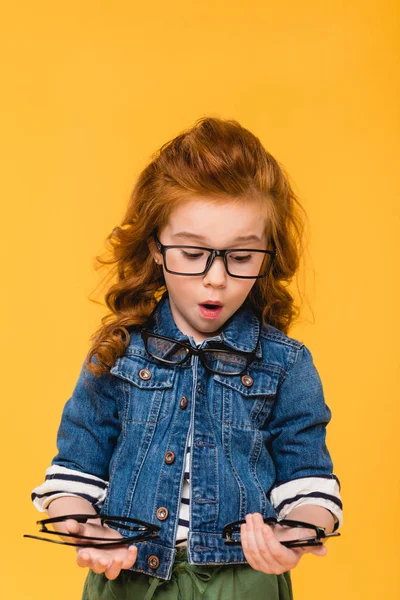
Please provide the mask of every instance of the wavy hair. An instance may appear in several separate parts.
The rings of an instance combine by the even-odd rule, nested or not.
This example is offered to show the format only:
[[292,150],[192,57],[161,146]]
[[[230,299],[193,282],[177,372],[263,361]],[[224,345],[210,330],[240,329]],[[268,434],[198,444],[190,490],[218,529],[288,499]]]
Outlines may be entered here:
[[110,258],[96,256],[98,265],[114,265],[115,281],[105,293],[105,302],[111,312],[102,318],[102,326],[91,336],[92,346],[88,353],[85,365],[96,376],[109,371],[128,346],[130,338],[127,326],[144,324],[165,288],[162,267],[154,262],[148,244],[153,232],[161,230],[167,223],[170,213],[178,203],[195,194],[221,201],[246,201],[253,198],[261,199],[266,206],[269,243],[276,246],[277,256],[267,277],[257,279],[246,300],[263,321],[286,333],[299,312],[288,286],[298,268],[303,247],[302,242],[305,213],[291,187],[287,174],[274,157],[267,152],[257,137],[234,120],[224,120],[213,117],[205,117],[197,120],[193,126],[162,146],[151,158],[150,162],[140,174],[134,186],[125,215],[121,223],[107,237],[111,253]]

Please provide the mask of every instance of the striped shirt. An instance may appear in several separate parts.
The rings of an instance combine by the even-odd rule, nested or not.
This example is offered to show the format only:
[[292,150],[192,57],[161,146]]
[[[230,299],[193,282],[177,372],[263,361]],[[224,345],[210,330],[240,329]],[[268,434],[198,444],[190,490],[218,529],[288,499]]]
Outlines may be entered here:
[[[187,450],[185,461],[184,477],[182,489],[182,493],[178,521],[178,526],[175,546],[187,546],[187,541],[189,525],[190,479],[190,458],[191,442],[190,440]],[[191,433],[189,438],[191,441]]]

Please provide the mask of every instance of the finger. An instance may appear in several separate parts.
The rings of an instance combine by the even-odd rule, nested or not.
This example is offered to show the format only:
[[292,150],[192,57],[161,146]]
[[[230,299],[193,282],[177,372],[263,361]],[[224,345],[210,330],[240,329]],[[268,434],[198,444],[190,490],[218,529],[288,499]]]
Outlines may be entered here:
[[69,519],[65,521],[65,527],[68,533],[78,534],[82,535],[82,526],[78,521],[71,519]]
[[298,556],[299,560],[307,551],[307,548],[305,547],[295,547],[291,548],[291,551]]
[[241,525],[241,541],[242,547],[246,557],[254,551],[254,541],[252,537],[253,527],[252,528],[251,514],[246,514],[245,519],[246,523]]
[[137,547],[132,545],[127,549],[127,550],[122,567],[123,569],[127,569],[131,567],[135,562],[137,557]]
[[99,574],[103,572],[104,572],[104,568],[105,567],[100,564],[100,560],[101,556],[99,555],[97,551],[93,552],[91,551],[94,549],[89,549],[91,550],[90,555],[90,561],[88,561],[88,565],[87,566],[91,568],[95,573]]
[[320,546],[308,547],[304,547],[305,553],[310,553],[314,554],[318,556],[324,556],[327,554],[328,550],[326,546],[322,545]]
[[260,560],[259,561],[263,571],[268,569],[267,573],[280,574],[286,570],[285,564],[283,564],[274,557],[270,550],[270,544],[276,541],[275,535],[272,528],[265,523],[260,513],[255,513],[253,517],[254,536],[256,541]]
[[93,568],[94,563],[98,557],[98,550],[93,548],[86,548],[80,549],[77,553],[77,562],[80,566],[84,567]]
[[260,570],[260,564],[258,548],[254,533],[253,515],[250,513],[245,516],[246,524],[241,526],[241,540],[243,551],[247,560],[251,567],[257,570]]
[[124,560],[122,556],[118,556],[112,560],[111,566],[105,570],[105,574],[108,579],[112,580],[118,577],[119,574],[121,570],[123,561]]
[[240,539],[243,552],[248,563],[252,566],[251,564],[251,560],[252,560],[249,553],[249,537],[247,521],[245,524],[241,524],[240,527]]
[[76,560],[77,564],[81,567],[86,567],[90,566],[91,562],[91,560],[90,553],[86,550],[78,550],[77,553]]
[[92,565],[91,567],[93,571],[99,574],[99,573],[103,573],[110,567],[112,563],[112,559],[103,553],[99,553],[101,554],[96,554],[92,561]]
[[[80,536],[85,535],[85,524],[82,524],[77,521],[72,519],[68,519],[65,523],[65,532],[73,535]],[[77,537],[68,537],[68,541],[75,543],[81,543],[81,538]]]
[[268,549],[271,557],[270,562],[276,569],[276,565],[279,565],[279,570],[272,571],[273,573],[278,574],[282,573],[295,567],[303,554],[303,548],[297,548],[302,552],[295,552],[291,549],[287,548],[281,544],[274,534],[273,529],[266,524],[265,523],[262,529],[262,534],[268,546]]

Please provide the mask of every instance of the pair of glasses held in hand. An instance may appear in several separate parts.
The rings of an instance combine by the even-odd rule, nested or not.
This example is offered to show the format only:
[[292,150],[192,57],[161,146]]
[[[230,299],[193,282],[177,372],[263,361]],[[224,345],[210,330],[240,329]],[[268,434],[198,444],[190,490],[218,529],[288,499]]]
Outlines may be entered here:
[[[138,542],[159,537],[160,527],[140,520],[131,518],[96,514],[72,514],[40,520],[35,523],[41,526],[39,531],[46,534],[50,537],[46,537],[24,534],[24,537],[30,538],[53,543],[78,547],[92,547],[103,548],[116,547],[124,544]],[[110,538],[80,535],[81,534],[59,532],[48,528],[57,523],[64,522],[68,520],[74,520],[80,523],[86,523],[92,519],[100,522],[102,526],[118,527],[133,533],[131,535],[119,538]],[[57,535],[61,537],[68,537],[82,540],[82,543],[62,541],[51,538],[52,535]]]
[[[144,521],[129,518],[104,515],[82,514],[72,514],[36,521],[41,527],[40,532],[50,536],[50,537],[43,537],[25,534],[24,537],[64,545],[79,547],[97,547],[103,548],[116,547],[122,544],[132,543],[150,539],[159,538],[160,527]],[[325,538],[341,536],[339,532],[326,533],[325,528],[301,521],[285,519],[278,521],[275,517],[264,518],[264,522],[272,527],[279,525],[285,528],[293,534],[293,539],[283,540],[279,542],[286,547],[291,548],[309,546],[321,546]],[[69,520],[74,520],[80,523],[86,523],[92,519],[100,520],[101,525],[107,525],[111,527],[118,527],[133,533],[133,535],[117,538],[108,538],[58,532],[47,527]],[[240,545],[240,524],[246,524],[246,520],[239,520],[226,525],[223,530],[222,537],[226,540],[224,545]],[[55,540],[51,538],[52,534],[62,537],[68,537],[82,540],[82,543]],[[299,538],[296,534],[296,528],[311,530],[309,536]]]
[[[320,527],[316,525],[296,520],[284,519],[278,520],[274,517],[264,518],[264,523],[272,527],[281,526],[285,531],[284,532],[291,539],[278,540],[281,544],[288,548],[304,547],[309,546],[319,546],[323,545],[323,540],[329,537],[336,537],[342,535],[338,532],[326,533],[324,527]],[[246,520],[240,520],[230,523],[224,527],[222,537],[225,538],[225,545],[241,545],[240,536],[240,528],[241,524],[246,524]],[[299,538],[296,534],[296,528],[300,528],[309,530],[310,535],[303,535]]]

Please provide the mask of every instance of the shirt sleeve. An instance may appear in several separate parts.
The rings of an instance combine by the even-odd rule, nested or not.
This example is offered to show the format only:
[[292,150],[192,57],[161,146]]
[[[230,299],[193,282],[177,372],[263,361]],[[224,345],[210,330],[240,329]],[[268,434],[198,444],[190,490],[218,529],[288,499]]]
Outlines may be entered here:
[[278,519],[284,519],[295,507],[305,504],[319,505],[326,508],[333,514],[335,521],[335,531],[343,522],[339,480],[333,472],[333,464],[326,443],[326,426],[331,418],[331,411],[325,402],[321,381],[310,352],[306,347],[302,346],[299,350],[296,359],[279,388],[268,428],[270,433],[270,450],[276,469],[276,481],[269,494],[271,503],[275,509]]
[[44,512],[53,499],[64,496],[76,496],[87,499],[98,511],[103,503],[107,493],[109,477],[109,466],[121,429],[116,399],[117,395],[115,377],[108,373],[97,376],[86,370],[83,365],[71,397],[65,405],[57,435],[58,454],[53,458],[51,465],[46,471],[44,482],[33,490],[31,496],[33,503],[39,511]]

